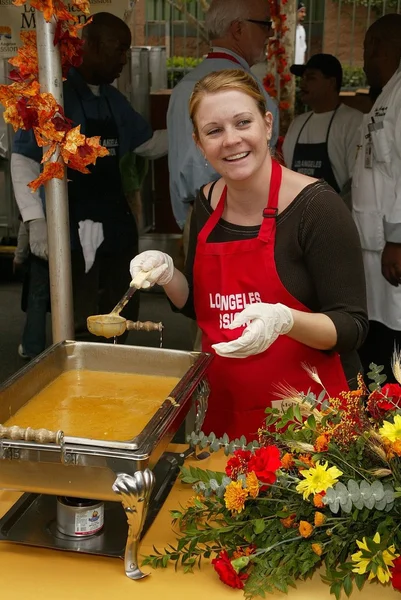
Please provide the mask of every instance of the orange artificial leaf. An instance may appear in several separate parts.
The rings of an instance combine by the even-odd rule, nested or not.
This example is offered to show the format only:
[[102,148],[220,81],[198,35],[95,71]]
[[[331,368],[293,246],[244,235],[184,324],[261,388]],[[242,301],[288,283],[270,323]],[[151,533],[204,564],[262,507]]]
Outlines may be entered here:
[[81,11],[85,14],[89,14],[90,12],[90,4],[89,0],[73,0],[72,2],[73,6],[76,6]]
[[38,78],[38,65],[36,41],[36,31],[30,31],[26,32],[21,32],[20,36],[23,44],[17,51],[17,55],[8,60],[9,63],[18,68],[20,74],[23,79],[30,77]]
[[78,17],[69,12],[67,8],[62,1],[57,1],[59,2],[54,2],[54,13],[56,18],[58,22],[63,21],[72,21],[75,23],[79,22],[78,21]]
[[54,142],[61,143],[64,139],[65,135],[65,131],[57,130],[53,122],[50,119],[48,122],[40,126],[34,128],[34,132],[35,136],[38,146],[43,147],[48,145]]
[[20,116],[16,105],[11,105],[6,108],[3,114],[4,121],[12,125],[14,131],[16,131],[24,126],[23,120]]
[[64,165],[59,162],[53,162],[49,163],[46,163],[42,172],[38,178],[28,184],[28,185],[34,193],[42,185],[43,185],[53,178],[63,179],[64,175]]
[[56,150],[57,149],[57,145],[58,144],[54,143],[50,145],[50,146],[44,154],[41,162],[44,163],[48,161],[52,156]]
[[13,5],[18,6],[23,6],[26,2],[28,0],[13,0]]
[[67,152],[71,154],[76,154],[79,146],[84,146],[86,139],[84,135],[80,133],[80,125],[77,126],[66,133],[64,142],[63,143],[63,149]]
[[43,13],[45,21],[49,23],[53,16],[55,11],[54,9],[53,0],[30,0],[30,5],[37,10],[41,11]]

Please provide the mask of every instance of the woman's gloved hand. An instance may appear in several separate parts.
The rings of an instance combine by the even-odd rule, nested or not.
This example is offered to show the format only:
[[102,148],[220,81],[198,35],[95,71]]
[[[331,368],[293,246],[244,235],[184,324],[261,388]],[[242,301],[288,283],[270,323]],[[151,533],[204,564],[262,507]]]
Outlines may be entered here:
[[264,352],[281,334],[286,334],[292,329],[294,322],[292,312],[289,308],[281,304],[256,303],[247,306],[244,310],[236,315],[229,327],[231,330],[237,328],[249,322],[247,326],[240,337],[230,342],[217,343],[212,346],[218,355],[225,357],[236,358],[243,358]]
[[167,254],[160,251],[150,250],[141,253],[131,260],[130,267],[130,273],[133,280],[141,271],[149,272],[149,276],[142,282],[141,287],[143,289],[149,288],[156,284],[163,286],[168,284],[174,276],[174,266],[172,258]]

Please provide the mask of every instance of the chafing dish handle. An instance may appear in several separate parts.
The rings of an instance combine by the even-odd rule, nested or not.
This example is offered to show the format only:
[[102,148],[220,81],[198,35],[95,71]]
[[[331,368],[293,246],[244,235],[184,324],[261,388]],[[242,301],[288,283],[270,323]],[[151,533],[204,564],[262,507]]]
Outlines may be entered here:
[[138,558],[139,540],[145,521],[149,505],[150,497],[152,491],[155,484],[155,477],[153,473],[149,468],[142,471],[136,471],[133,476],[123,473],[118,475],[112,487],[113,491],[120,496],[122,504],[126,513],[128,524],[128,534],[125,551],[125,572],[130,579],[139,580],[149,575],[142,572],[138,565]]
[[7,427],[0,424],[0,439],[18,440],[31,441],[43,444],[50,443],[61,444],[63,440],[64,435],[61,430],[55,432],[45,429],[22,428],[18,426]]

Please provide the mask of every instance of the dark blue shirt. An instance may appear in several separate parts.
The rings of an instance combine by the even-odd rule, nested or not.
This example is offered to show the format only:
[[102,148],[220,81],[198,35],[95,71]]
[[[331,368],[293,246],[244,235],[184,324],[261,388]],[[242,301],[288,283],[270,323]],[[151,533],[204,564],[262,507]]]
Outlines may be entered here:
[[[81,125],[81,133],[85,134],[85,114],[88,118],[101,120],[107,118],[111,110],[119,132],[119,153],[120,157],[133,150],[148,140],[152,137],[152,131],[149,125],[131,106],[123,94],[111,85],[100,85],[100,96],[95,96],[76,69],[72,68],[69,72],[66,80],[63,85],[65,115],[74,122],[74,126]],[[38,147],[33,131],[19,130],[15,135],[13,147],[13,152],[26,156],[38,162],[42,160],[42,149]]]

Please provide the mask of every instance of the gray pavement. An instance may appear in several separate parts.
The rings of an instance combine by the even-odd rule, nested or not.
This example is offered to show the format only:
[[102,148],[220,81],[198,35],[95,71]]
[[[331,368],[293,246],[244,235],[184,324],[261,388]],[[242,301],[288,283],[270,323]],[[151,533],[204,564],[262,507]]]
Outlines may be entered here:
[[[25,316],[20,307],[21,291],[21,283],[10,277],[0,279],[0,383],[5,380],[25,365],[25,361],[18,356],[17,349],[21,339]],[[163,293],[141,292],[140,320],[162,321],[164,325],[164,347],[167,348],[187,350],[191,349],[191,332],[190,321],[185,317],[172,311],[166,298]],[[159,347],[159,333],[130,332],[126,343],[142,346]],[[51,345],[51,320],[49,314],[47,333],[48,345]]]

